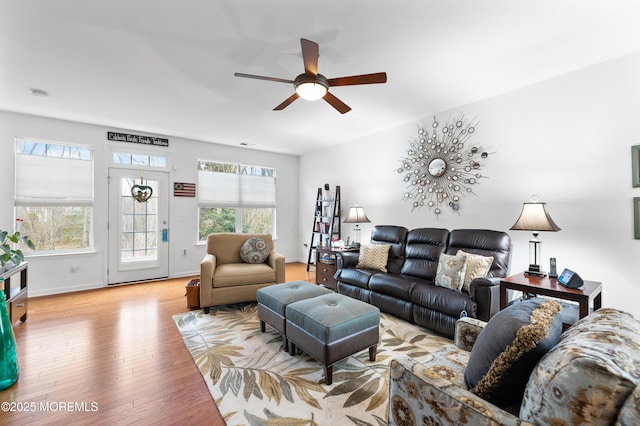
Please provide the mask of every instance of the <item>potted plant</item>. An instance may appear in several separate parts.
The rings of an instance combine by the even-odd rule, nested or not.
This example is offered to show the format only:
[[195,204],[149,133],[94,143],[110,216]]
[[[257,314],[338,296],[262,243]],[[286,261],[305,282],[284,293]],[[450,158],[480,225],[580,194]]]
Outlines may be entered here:
[[28,247],[34,250],[36,249],[32,241],[26,236],[22,235],[19,231],[15,231],[13,234],[9,234],[9,232],[0,230],[0,271],[3,270],[6,264],[11,263],[17,266],[24,260],[24,255],[17,245],[19,242],[23,242]]

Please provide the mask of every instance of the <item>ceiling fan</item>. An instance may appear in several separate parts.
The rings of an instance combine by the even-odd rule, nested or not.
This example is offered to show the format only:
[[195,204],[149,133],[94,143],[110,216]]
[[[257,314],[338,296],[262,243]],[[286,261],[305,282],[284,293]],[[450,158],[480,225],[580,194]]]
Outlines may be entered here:
[[319,53],[319,45],[312,41],[302,38],[300,38],[305,72],[299,75],[293,80],[239,73],[234,73],[235,76],[240,77],[258,79],[277,82],[294,84],[295,92],[290,97],[274,108],[274,110],[282,110],[300,97],[309,100],[316,100],[322,98],[342,114],[351,110],[351,108],[331,93],[329,91],[329,87],[366,84],[385,83],[387,79],[385,72],[352,76],[333,78],[328,79],[324,75],[317,73]]

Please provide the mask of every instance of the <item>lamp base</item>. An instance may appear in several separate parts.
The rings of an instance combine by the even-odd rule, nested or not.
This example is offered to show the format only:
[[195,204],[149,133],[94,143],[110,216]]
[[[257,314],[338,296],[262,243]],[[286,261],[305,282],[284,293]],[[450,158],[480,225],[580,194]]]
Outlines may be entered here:
[[539,277],[545,277],[547,274],[545,272],[541,271],[530,271],[528,270],[523,273],[526,275],[527,275]]
[[544,277],[546,276],[546,272],[542,271],[539,265],[530,264],[528,270],[523,273],[527,275],[539,277]]

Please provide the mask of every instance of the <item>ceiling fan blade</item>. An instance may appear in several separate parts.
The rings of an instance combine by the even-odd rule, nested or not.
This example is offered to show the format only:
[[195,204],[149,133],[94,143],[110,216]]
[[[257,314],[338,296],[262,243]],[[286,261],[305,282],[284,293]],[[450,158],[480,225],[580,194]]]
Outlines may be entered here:
[[350,111],[351,109],[350,107],[329,92],[327,92],[323,98],[326,102],[327,102],[342,114],[344,114]]
[[239,73],[234,73],[234,76],[239,77],[257,79],[270,81],[277,82],[288,83],[292,84],[295,82],[292,80],[284,79],[272,77],[261,76],[249,74]]
[[306,39],[300,38],[301,43],[302,53],[304,63],[305,73],[310,74],[314,76],[317,75],[318,62],[319,54],[319,45],[312,41]]
[[292,95],[280,104],[274,108],[274,112],[276,110],[282,110],[292,103],[294,101],[299,98],[299,96],[296,91]]
[[376,73],[360,75],[344,77],[333,78],[328,80],[330,86],[341,86],[354,85],[367,84],[386,83],[387,79],[387,76],[385,72],[379,72],[381,73]]

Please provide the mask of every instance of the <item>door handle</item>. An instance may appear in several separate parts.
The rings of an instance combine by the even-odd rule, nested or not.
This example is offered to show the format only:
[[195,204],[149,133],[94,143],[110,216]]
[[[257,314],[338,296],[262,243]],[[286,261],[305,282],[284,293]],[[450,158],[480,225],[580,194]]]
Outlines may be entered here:
[[167,228],[163,228],[162,231],[162,242],[168,242],[169,239],[168,230]]

